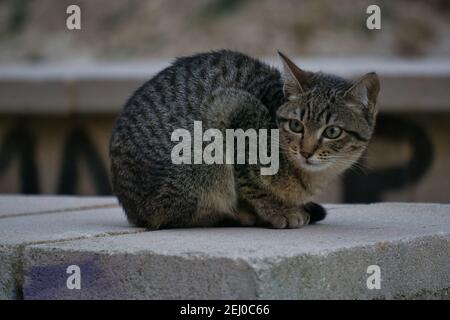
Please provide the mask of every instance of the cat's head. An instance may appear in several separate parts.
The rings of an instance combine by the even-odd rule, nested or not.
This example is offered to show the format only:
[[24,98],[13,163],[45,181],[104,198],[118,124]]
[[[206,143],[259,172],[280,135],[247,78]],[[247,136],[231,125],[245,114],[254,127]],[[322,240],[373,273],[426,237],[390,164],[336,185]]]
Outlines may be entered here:
[[287,102],[280,107],[277,112],[277,119],[280,132],[280,149],[288,158],[304,171],[315,172],[330,169],[341,171],[347,168],[357,160],[368,144],[374,130],[377,111],[376,102],[380,87],[378,76],[374,73],[369,73],[357,80],[352,82],[336,76],[305,71],[296,66],[291,60],[281,53],[279,54],[284,66],[283,75],[283,91]]

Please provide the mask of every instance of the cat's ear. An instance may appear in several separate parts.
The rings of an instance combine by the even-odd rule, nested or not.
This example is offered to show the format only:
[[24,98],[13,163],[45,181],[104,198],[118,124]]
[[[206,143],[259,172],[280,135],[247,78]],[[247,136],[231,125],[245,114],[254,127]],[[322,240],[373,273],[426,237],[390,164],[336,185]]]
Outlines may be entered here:
[[372,72],[367,74],[355,81],[351,87],[344,93],[344,97],[350,99],[354,100],[362,104],[367,107],[370,106],[375,106],[380,89],[380,84],[378,76],[375,72]]
[[278,50],[278,54],[283,64],[283,82],[284,80],[283,89],[283,93],[287,99],[295,99],[299,95],[304,92],[304,89],[310,79],[314,74],[311,72],[305,71],[301,69],[292,62],[289,58],[279,51]]

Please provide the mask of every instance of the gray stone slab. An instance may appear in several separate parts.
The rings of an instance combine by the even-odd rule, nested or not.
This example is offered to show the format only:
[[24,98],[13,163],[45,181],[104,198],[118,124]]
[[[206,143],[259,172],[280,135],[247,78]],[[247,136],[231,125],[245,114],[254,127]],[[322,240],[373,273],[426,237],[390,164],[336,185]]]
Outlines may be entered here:
[[[0,222],[0,299],[20,298],[22,282],[22,253],[24,248],[31,244],[64,241],[74,239],[79,239],[138,232],[143,230],[129,225],[121,208],[116,207],[76,210],[19,216],[1,217]],[[99,197],[100,202],[90,199],[92,204],[103,203]],[[72,202],[67,200],[66,205]],[[60,208],[67,208],[65,205]],[[50,203],[48,207],[53,207]],[[57,207],[56,203],[53,208]]]
[[0,219],[3,217],[17,216],[35,214],[46,213],[60,211],[70,211],[84,209],[119,206],[116,197],[88,197],[66,196],[41,196],[7,195],[0,195]]
[[[5,113],[57,114],[78,113],[117,113],[132,92],[153,75],[168,65],[169,60],[150,60],[125,63],[79,63],[0,66],[0,112]],[[409,112],[418,110],[426,112],[449,111],[450,91],[446,89],[450,86],[450,64],[448,59],[378,59],[367,57],[351,57],[347,58],[326,57],[317,59],[299,58],[294,60],[306,70],[334,73],[347,77],[356,77],[370,71],[377,71],[381,79],[380,110],[384,112],[395,111]],[[278,59],[265,59],[271,64],[279,67],[280,63]]]
[[0,81],[0,107],[3,114],[32,114],[38,111],[41,113],[64,114],[69,111],[69,102],[70,93],[69,86],[66,82],[58,80],[45,81],[13,80]]
[[[330,206],[328,219],[318,224],[295,230],[277,230],[252,228],[181,229],[154,231],[128,235],[28,246],[24,252],[25,273],[24,294],[25,299],[113,299],[117,298],[134,299],[254,299],[309,299],[448,298],[450,285],[450,205],[430,204],[387,204]],[[69,290],[66,285],[68,275],[65,270],[71,265],[79,265],[81,272],[81,290]],[[381,272],[381,289],[368,290],[366,283],[368,277],[367,268],[371,265],[379,265]]]

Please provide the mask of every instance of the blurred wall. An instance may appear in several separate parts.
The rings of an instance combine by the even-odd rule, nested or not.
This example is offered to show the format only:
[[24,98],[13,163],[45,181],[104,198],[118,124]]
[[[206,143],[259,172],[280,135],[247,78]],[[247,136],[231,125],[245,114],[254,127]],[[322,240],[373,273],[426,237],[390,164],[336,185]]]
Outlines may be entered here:
[[[102,194],[110,194],[108,148],[109,138],[115,117],[113,114],[100,116],[36,117],[30,116],[0,117],[0,193],[44,193],[89,195]],[[357,165],[331,184],[318,199],[322,201],[333,202],[415,201],[422,202],[450,202],[450,145],[447,140],[450,135],[450,115],[388,114],[380,116],[375,136],[368,151]]]
[[[32,0],[2,0],[0,4],[0,63],[9,63],[13,61],[53,61],[103,59],[116,60],[142,58],[170,58],[195,52],[221,48],[235,49],[255,56],[271,56],[276,49],[295,55],[334,55],[338,56],[359,55],[394,56],[450,56],[450,0],[377,0],[191,0],[187,1],[171,0]],[[69,4],[79,4],[82,14],[82,28],[79,32],[65,29],[66,9]],[[366,25],[366,9],[372,3],[381,7],[381,30],[367,30]]]
[[[170,0],[95,0],[2,0],[0,4],[0,75],[12,65],[18,64],[25,69],[48,63],[64,64],[79,61],[108,61],[118,62],[152,58],[162,59],[222,48],[234,49],[255,56],[273,56],[278,48],[292,56],[342,58],[351,59],[356,56],[368,56],[386,59],[409,58],[440,59],[450,57],[450,0],[398,0],[394,1],[346,0],[192,0],[188,1]],[[32,94],[26,90],[20,92],[13,82],[4,83],[1,93],[13,102],[16,96],[35,104],[37,98],[42,110],[30,112],[17,112],[8,103],[0,105],[0,193],[109,194],[108,138],[118,110],[115,105],[111,112],[55,112],[47,115],[48,103],[54,104],[51,108],[59,108],[59,99],[64,102],[65,87],[54,91],[40,84],[37,76]],[[427,110],[427,104],[417,108],[412,100],[410,112],[382,112],[374,139],[362,162],[331,185],[319,199],[332,202],[411,201],[450,202],[450,177],[449,173],[450,147],[447,140],[450,136],[450,103],[441,106],[438,112]],[[65,28],[66,9],[69,4],[79,4],[82,12],[82,31],[70,31]],[[371,3],[381,6],[381,30],[368,30],[365,26],[367,16],[366,9]],[[96,84],[91,83],[83,88],[95,94]],[[402,99],[412,93],[404,90],[401,94]],[[414,93],[421,92],[420,79]],[[440,85],[437,91],[444,92],[444,85]],[[111,88],[110,95],[114,95],[116,90]],[[440,76],[439,66],[434,72]],[[117,98],[117,104],[124,102]]]

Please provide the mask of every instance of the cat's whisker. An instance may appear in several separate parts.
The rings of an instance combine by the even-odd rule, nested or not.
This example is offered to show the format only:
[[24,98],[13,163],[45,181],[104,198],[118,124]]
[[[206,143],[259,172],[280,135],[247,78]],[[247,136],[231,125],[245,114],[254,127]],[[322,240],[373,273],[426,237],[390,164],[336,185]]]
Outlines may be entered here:
[[353,167],[356,167],[361,169],[362,170],[372,170],[372,168],[369,164],[357,161],[355,162],[351,160],[343,158],[336,161],[346,162]]
[[347,160],[341,159],[337,160],[334,160],[334,163],[338,165],[340,165],[347,166],[350,171],[358,172],[358,171],[362,173],[367,174],[367,171],[365,167],[361,164],[356,162],[352,162],[351,160],[345,159]]

